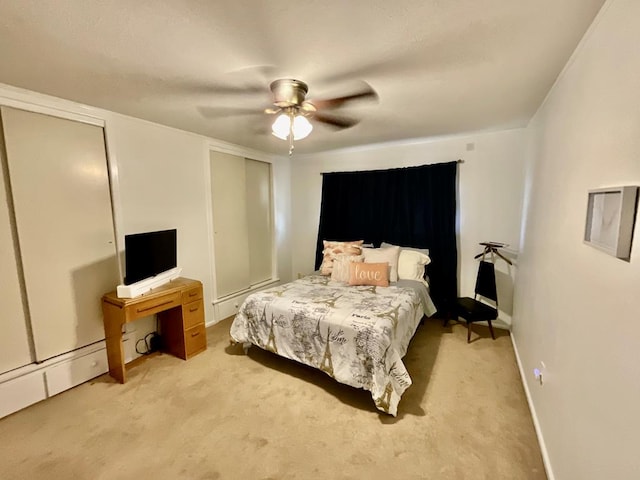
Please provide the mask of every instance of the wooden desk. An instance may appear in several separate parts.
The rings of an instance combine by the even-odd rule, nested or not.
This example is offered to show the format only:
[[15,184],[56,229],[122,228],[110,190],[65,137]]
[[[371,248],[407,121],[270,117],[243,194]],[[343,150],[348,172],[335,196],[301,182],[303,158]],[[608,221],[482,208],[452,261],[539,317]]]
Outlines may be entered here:
[[102,298],[102,305],[109,370],[110,375],[121,383],[126,383],[126,375],[122,337],[123,325],[134,320],[156,314],[160,322],[163,350],[185,360],[207,349],[202,285],[200,281],[183,278],[177,278],[140,296],[128,299],[118,298],[115,291],[105,294]]

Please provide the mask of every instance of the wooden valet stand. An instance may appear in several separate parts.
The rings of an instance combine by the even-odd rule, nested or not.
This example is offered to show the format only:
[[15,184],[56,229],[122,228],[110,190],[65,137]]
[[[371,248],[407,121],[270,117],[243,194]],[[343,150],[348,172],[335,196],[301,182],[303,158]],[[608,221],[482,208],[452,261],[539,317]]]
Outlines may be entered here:
[[482,260],[485,260],[485,256],[494,254],[502,259],[510,265],[513,265],[512,261],[511,261],[499,252],[499,248],[503,248],[508,246],[508,244],[501,243],[497,242],[479,242],[480,245],[484,246],[484,250],[480,253],[475,256],[474,259],[478,259],[478,258],[482,257]]

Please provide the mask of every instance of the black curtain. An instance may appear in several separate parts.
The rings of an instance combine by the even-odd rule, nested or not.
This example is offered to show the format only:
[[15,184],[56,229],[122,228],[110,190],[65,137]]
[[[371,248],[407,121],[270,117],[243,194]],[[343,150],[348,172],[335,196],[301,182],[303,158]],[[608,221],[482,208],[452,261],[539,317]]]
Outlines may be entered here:
[[322,198],[315,267],[319,268],[322,260],[323,240],[349,241],[362,239],[377,246],[382,242],[403,246],[429,249],[432,262],[427,268],[430,284],[431,295],[438,309],[443,313],[448,304],[457,297],[456,205],[456,184],[457,162],[436,164],[387,170],[323,173]]

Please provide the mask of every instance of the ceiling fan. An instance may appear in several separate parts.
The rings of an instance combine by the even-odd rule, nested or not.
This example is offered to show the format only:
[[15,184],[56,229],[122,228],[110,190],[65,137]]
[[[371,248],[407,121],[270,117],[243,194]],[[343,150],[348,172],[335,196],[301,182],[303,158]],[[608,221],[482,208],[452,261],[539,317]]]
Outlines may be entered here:
[[358,89],[348,94],[332,98],[307,100],[308,86],[304,81],[288,78],[283,78],[272,81],[269,87],[273,96],[273,105],[263,110],[236,108],[226,108],[204,107],[199,110],[206,116],[213,116],[233,114],[260,114],[277,115],[272,127],[272,134],[277,137],[289,141],[289,156],[293,151],[293,140],[301,140],[311,133],[313,126],[309,120],[327,125],[338,130],[349,128],[359,123],[359,119],[326,112],[330,110],[335,110],[350,102],[358,100],[377,100],[378,96],[374,89],[365,82],[362,82]]
[[305,82],[293,79],[277,79],[270,84],[270,89],[273,95],[275,108],[265,108],[265,113],[270,114],[285,113],[292,110],[296,114],[313,117],[316,121],[327,124],[338,129],[348,128],[358,124],[359,120],[335,115],[325,114],[320,110],[330,110],[338,108],[351,101],[366,98],[376,100],[377,96],[376,92],[366,83],[357,91],[348,95],[321,100],[305,100],[309,88]]

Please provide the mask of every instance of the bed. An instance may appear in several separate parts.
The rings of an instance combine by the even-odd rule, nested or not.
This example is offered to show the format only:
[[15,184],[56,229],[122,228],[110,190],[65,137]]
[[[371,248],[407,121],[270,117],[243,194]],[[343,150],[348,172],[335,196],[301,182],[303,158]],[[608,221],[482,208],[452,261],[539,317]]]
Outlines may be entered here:
[[330,276],[314,274],[292,282],[252,294],[243,302],[229,332],[233,342],[242,343],[246,348],[253,345],[323,371],[339,382],[369,391],[378,409],[396,417],[399,401],[404,391],[411,385],[412,381],[402,361],[411,340],[423,316],[432,316],[436,310],[424,282],[413,280],[399,280],[386,287],[369,285],[355,286],[332,280]]

